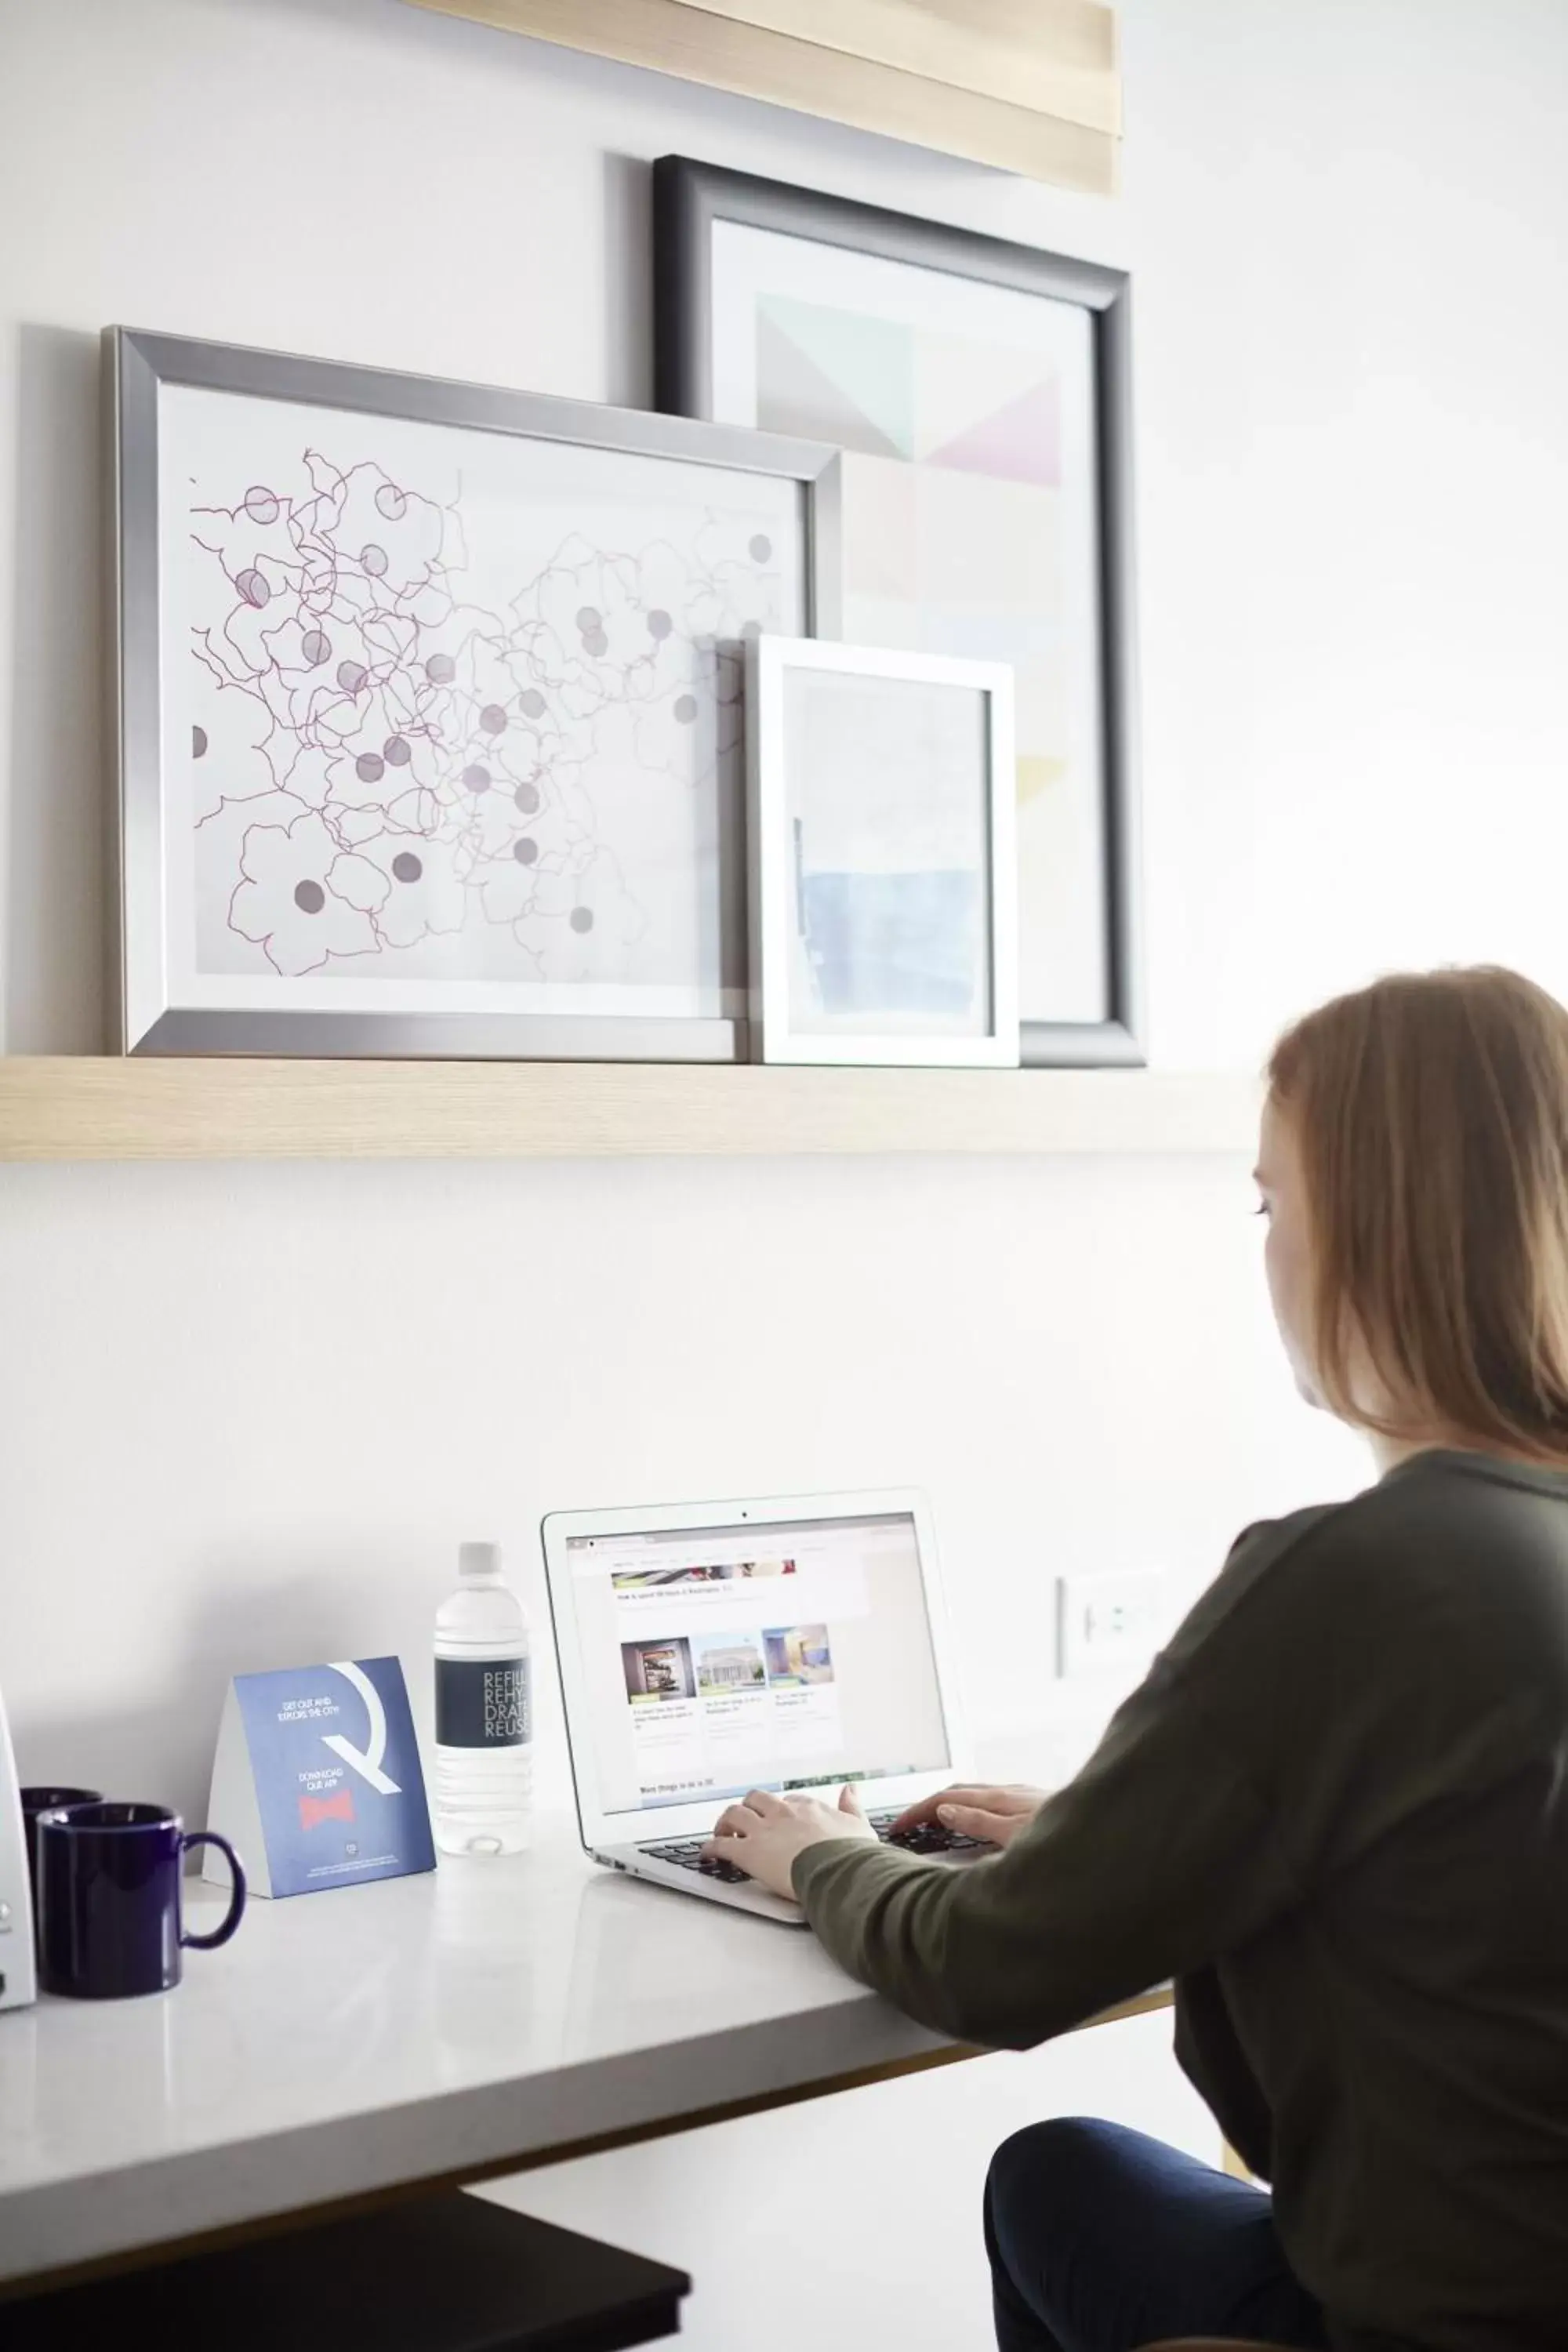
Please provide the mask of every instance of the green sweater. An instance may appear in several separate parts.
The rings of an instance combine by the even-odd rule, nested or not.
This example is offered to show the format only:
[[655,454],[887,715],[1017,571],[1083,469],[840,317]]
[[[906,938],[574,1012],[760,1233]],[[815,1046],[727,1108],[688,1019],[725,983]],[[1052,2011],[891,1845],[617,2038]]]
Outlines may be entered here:
[[1001,1856],[960,1871],[844,1839],[819,1843],[797,1858],[794,1885],[814,1927],[844,1967],[934,2029],[989,2046],[1026,2048],[1166,1978],[1176,1979],[1176,2054],[1235,2147],[1273,2187],[1277,2226],[1295,2273],[1321,2302],[1344,2352],[1562,2352],[1568,2344],[1568,1475],[1469,1454],[1427,1453],[1355,1499],[1251,1528],[1084,1768]]

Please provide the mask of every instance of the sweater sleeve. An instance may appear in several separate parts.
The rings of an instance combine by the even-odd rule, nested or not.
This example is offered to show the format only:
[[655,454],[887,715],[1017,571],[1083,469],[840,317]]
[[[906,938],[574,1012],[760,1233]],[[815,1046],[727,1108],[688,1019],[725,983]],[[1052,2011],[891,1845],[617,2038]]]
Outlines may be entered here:
[[1001,1855],[964,1867],[946,1867],[851,1840],[830,1840],[805,1850],[795,1864],[795,1890],[818,1936],[843,1967],[932,2029],[991,2047],[1031,2047],[1107,2007],[1232,1949],[1300,1899],[1263,1801],[1228,1756],[1183,1675],[1164,1659],[1117,1714],[1095,1754],[1072,1783],[1047,1800],[1029,1826]]

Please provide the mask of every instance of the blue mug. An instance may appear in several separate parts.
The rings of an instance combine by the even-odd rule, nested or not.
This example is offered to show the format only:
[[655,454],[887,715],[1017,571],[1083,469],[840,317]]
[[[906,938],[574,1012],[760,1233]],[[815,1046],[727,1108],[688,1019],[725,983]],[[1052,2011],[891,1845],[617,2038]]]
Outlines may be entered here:
[[[181,1980],[183,1948],[213,1949],[231,1938],[246,1908],[246,1878],[238,1856],[226,1839],[212,1832],[185,1833],[179,1815],[153,1803],[99,1801],[41,1811],[36,1822],[39,1906],[37,1935],[40,1987],[50,1993],[89,1999],[130,1997],[167,1990]],[[203,1936],[187,1932],[182,1925],[181,1885],[184,1856],[190,1848],[214,1844],[227,1857],[234,1881],[228,1911],[216,1930]]]
[[62,1786],[26,1786],[20,1791],[31,1895],[36,1924],[38,1910],[36,1823],[40,1812],[72,1805],[100,1801],[103,1796],[100,1790],[85,1788]]

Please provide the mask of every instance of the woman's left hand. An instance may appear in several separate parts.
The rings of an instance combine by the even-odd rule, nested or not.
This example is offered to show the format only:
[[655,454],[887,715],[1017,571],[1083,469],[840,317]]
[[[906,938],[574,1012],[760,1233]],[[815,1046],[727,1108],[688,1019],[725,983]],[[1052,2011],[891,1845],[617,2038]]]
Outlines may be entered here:
[[820,1842],[850,1837],[878,1843],[851,1785],[844,1786],[837,1808],[804,1795],[783,1798],[759,1790],[722,1813],[704,1853],[742,1869],[749,1877],[786,1899],[793,1899],[793,1868],[796,1855]]

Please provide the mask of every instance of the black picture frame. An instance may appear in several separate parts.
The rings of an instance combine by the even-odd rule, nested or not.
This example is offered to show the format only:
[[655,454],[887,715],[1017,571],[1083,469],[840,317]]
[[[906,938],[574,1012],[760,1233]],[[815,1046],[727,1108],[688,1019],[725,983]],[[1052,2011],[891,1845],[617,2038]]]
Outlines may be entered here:
[[718,221],[731,222],[1079,304],[1091,314],[1098,458],[1098,565],[1101,657],[1099,696],[1102,747],[1107,1019],[1097,1023],[1023,1022],[1020,1057],[1030,1066],[1142,1066],[1145,1052],[1131,424],[1131,282],[1124,271],[670,154],[654,163],[655,405],[664,413],[712,421],[712,230]]

